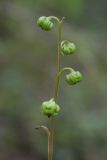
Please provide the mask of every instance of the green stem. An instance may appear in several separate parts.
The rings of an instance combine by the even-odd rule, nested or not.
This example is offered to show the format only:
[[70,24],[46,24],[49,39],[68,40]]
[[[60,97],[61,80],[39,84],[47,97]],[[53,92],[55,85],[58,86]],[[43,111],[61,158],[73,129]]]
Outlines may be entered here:
[[54,125],[55,121],[54,117],[51,117],[50,122],[50,135],[48,137],[48,160],[52,160],[53,158],[53,141],[54,133],[54,129],[55,123]]
[[67,67],[66,68],[62,68],[59,73],[59,75],[58,73],[59,80],[61,76],[64,71],[74,72],[72,71],[75,71],[71,68]]
[[59,85],[60,79],[61,76],[64,71],[68,71],[72,72],[74,70],[72,68],[68,68],[68,67],[60,69],[60,57],[58,55],[59,62],[58,60],[59,64],[58,67],[59,67],[56,75],[56,79],[54,91],[54,100],[56,100],[58,96]]
[[[58,22],[58,46],[57,61],[57,70],[56,74],[55,83],[53,97],[55,101],[56,101],[58,94],[59,84],[59,80],[60,80],[58,75],[60,71],[60,51],[61,37],[61,25],[63,18],[61,21],[57,20]],[[51,120],[50,125],[50,136],[48,138],[48,160],[52,160],[53,158],[53,139],[54,135],[55,121],[54,117],[51,117],[50,122]]]
[[59,19],[57,17],[53,16],[49,16],[50,19],[54,19],[55,20],[59,23]]
[[61,22],[59,22],[58,25],[58,48],[57,61],[57,70],[55,82],[54,91],[54,95],[53,93],[54,97],[54,100],[56,100],[58,95],[59,82],[59,78],[58,75],[60,71],[60,51],[61,37]]

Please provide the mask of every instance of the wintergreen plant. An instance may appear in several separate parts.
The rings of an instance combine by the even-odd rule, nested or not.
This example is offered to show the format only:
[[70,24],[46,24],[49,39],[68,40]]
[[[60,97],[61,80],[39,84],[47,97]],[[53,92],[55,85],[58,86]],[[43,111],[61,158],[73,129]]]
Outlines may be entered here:
[[42,30],[49,31],[53,29],[54,24],[52,20],[53,20],[56,22],[58,31],[58,38],[57,55],[57,64],[56,68],[57,68],[56,72],[54,88],[53,95],[50,100],[42,102],[41,109],[44,115],[48,117],[50,121],[50,128],[49,128],[45,126],[40,126],[35,129],[39,129],[40,128],[47,132],[48,138],[48,160],[52,160],[53,158],[53,140],[55,125],[55,116],[59,114],[60,108],[61,107],[57,104],[57,100],[59,88],[59,84],[61,76],[65,71],[66,71],[70,72],[66,75],[65,79],[68,85],[74,85],[81,81],[82,77],[82,74],[78,71],[73,70],[75,69],[69,68],[62,68],[60,62],[60,58],[61,54],[64,56],[68,56],[74,53],[75,53],[76,49],[76,45],[74,43],[67,40],[62,40],[61,35],[62,37],[62,23],[64,19],[64,16],[61,20],[56,17],[52,16],[47,17],[45,16],[41,16],[37,21],[38,26],[40,26]]

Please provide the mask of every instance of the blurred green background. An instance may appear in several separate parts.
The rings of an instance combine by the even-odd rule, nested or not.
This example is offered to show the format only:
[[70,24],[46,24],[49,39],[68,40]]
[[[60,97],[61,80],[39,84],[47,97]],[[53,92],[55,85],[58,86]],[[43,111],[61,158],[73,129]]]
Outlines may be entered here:
[[71,67],[81,71],[83,75],[83,81],[76,86],[70,87],[65,83],[64,76],[61,81],[58,102],[61,107],[61,111],[58,117],[56,117],[55,146],[54,160],[60,160],[64,159],[69,160],[107,160],[107,1],[105,0],[34,0],[0,0],[0,160],[47,160],[47,138],[44,132],[40,131],[35,131],[35,126],[43,124],[49,126],[48,118],[42,115],[40,108],[42,101],[50,99],[52,95],[55,72],[56,72],[55,68],[57,44],[57,32],[55,26],[52,32],[44,32],[35,23],[38,17],[43,16],[48,16],[53,15],[62,18],[64,15],[66,18],[63,24],[63,39],[68,39],[74,41],[78,47],[76,54],[69,57],[62,57],[62,66]]

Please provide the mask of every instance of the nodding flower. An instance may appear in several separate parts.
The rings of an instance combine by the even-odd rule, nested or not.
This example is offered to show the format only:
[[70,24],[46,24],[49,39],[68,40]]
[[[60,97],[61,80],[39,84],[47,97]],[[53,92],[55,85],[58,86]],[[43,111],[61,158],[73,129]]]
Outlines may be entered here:
[[59,105],[55,103],[56,102],[52,99],[48,100],[50,101],[45,101],[43,102],[41,107],[42,109],[43,114],[49,117],[57,115],[59,113],[60,109]]
[[38,18],[37,23],[42,29],[46,31],[50,31],[53,27],[53,22],[51,22],[51,18],[50,17],[42,16],[43,17]]
[[61,47],[62,55],[65,55],[66,56],[71,54],[75,52],[76,48],[75,44],[72,42],[65,40],[61,42]]
[[76,84],[82,80],[82,74],[78,71],[72,71],[72,72],[66,75],[66,82],[70,85],[72,85]]

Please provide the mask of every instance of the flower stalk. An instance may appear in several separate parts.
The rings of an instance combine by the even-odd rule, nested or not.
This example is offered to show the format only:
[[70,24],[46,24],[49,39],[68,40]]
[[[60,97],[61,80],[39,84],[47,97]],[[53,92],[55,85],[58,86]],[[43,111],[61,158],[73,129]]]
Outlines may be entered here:
[[76,48],[75,44],[74,43],[67,40],[61,40],[62,38],[62,23],[64,19],[64,16],[60,21],[57,17],[53,16],[48,17],[42,16],[37,20],[37,24],[44,30],[46,31],[50,31],[53,27],[53,23],[52,20],[54,20],[57,24],[58,33],[57,48],[57,52],[56,71],[55,82],[53,92],[53,97],[48,101],[43,102],[42,105],[42,112],[49,118],[50,122],[50,128],[48,129],[47,127],[43,126],[38,127],[37,129],[41,128],[47,133],[48,137],[48,160],[53,160],[53,142],[55,126],[55,116],[59,113],[60,109],[59,105],[56,103],[58,96],[59,87],[60,79],[61,75],[65,72],[63,71],[67,71],[71,72],[66,76],[66,82],[70,85],[72,85],[78,83],[82,78],[82,76],[80,72],[78,71],[74,71],[74,69],[68,67],[64,68],[61,68],[61,64],[60,59],[61,54],[66,56],[70,55],[75,52]]
[[[54,90],[53,97],[55,101],[57,100],[58,92],[60,77],[58,75],[60,71],[60,52],[61,48],[60,50],[61,38],[61,28],[62,20],[60,21],[58,21],[58,43],[57,58],[57,70],[55,80]],[[54,135],[55,121],[54,117],[51,117],[51,121],[50,126],[51,124],[50,128],[50,132],[49,145],[49,155],[50,153],[49,158],[48,160],[52,160],[53,158],[53,139]]]

